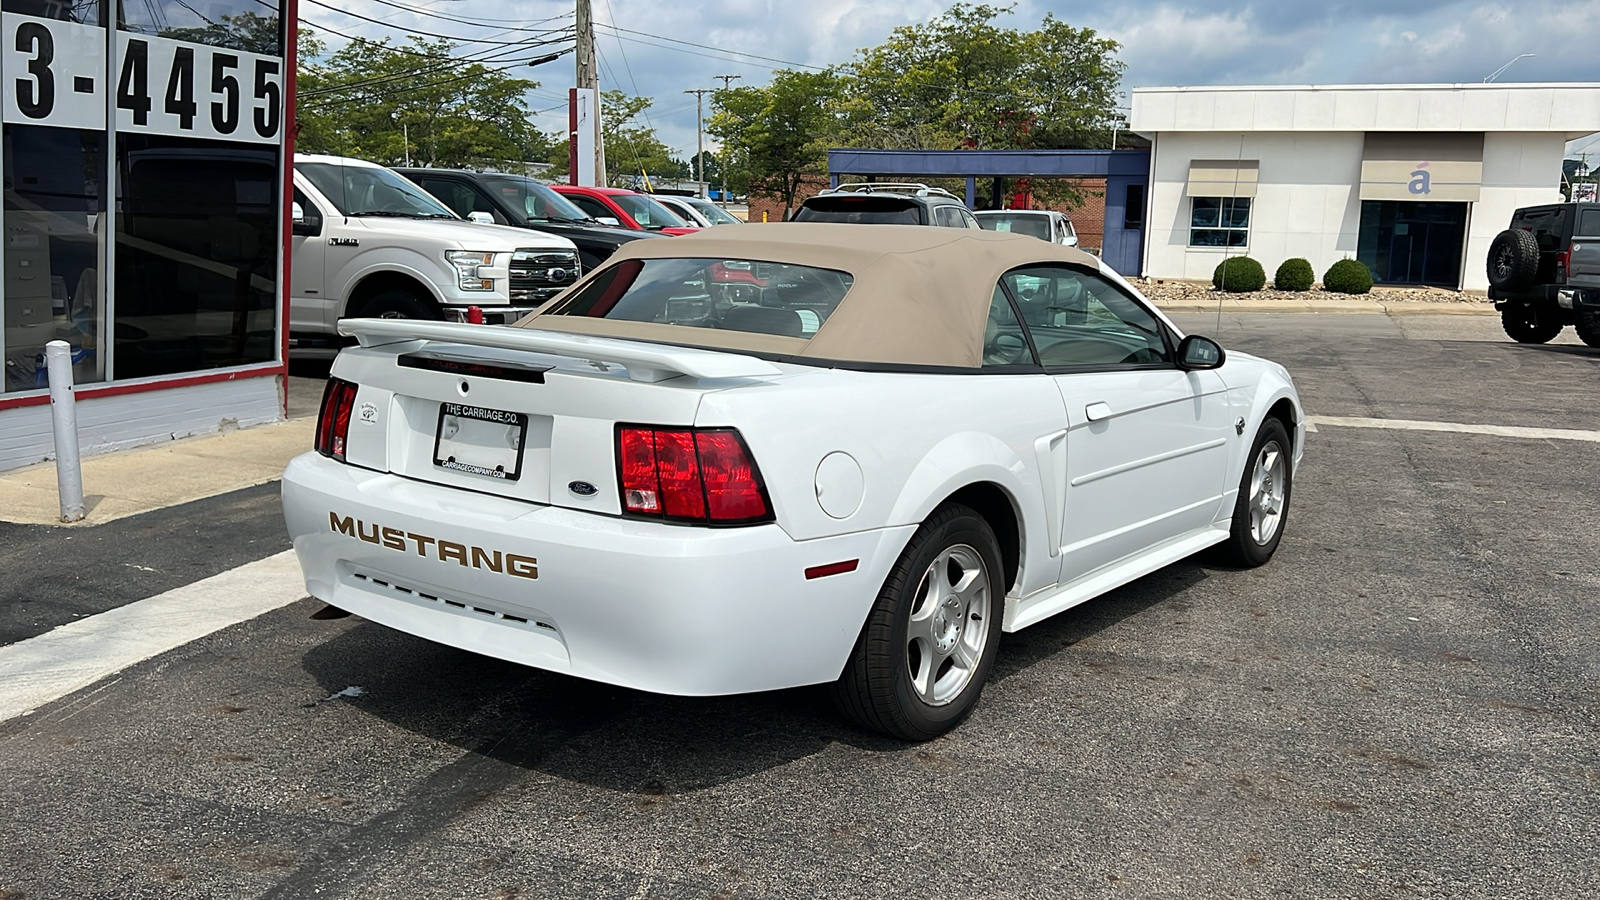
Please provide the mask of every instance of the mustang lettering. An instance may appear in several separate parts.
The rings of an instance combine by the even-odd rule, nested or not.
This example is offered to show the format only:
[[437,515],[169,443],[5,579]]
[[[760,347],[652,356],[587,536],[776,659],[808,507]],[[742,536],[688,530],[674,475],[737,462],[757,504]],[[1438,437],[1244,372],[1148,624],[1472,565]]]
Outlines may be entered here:
[[391,527],[370,526],[362,520],[348,516],[340,517],[337,513],[329,511],[330,528],[333,532],[398,551],[406,553],[408,540],[415,545],[417,556],[428,557],[427,548],[434,547],[437,559],[442,562],[455,561],[460,565],[533,580],[538,578],[537,559],[513,553],[504,553],[499,550],[489,551],[480,547],[435,538]]

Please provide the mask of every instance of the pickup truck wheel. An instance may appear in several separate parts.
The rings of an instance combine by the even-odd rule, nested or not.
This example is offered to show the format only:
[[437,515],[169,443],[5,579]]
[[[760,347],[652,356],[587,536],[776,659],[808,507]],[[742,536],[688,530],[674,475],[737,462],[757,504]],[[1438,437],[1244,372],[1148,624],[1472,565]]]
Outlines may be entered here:
[[440,320],[442,317],[432,302],[411,292],[403,290],[393,290],[379,293],[370,298],[360,309],[359,316],[366,317],[401,319]]
[[1578,336],[1588,347],[1600,347],[1600,314],[1592,314],[1586,313],[1579,316],[1574,327]]
[[1532,304],[1510,304],[1502,310],[1502,325],[1508,336],[1520,343],[1547,343],[1558,335],[1563,328],[1563,324],[1547,313],[1541,313]]
[[918,528],[884,583],[842,674],[832,691],[842,713],[864,727],[907,741],[928,741],[959,725],[976,703],[991,669],[1000,637],[1005,591],[998,542],[988,523],[967,506],[951,504],[940,507]]
[[1228,540],[1217,546],[1215,556],[1222,563],[1243,568],[1263,566],[1274,555],[1282,536],[1292,493],[1292,478],[1290,452],[1291,442],[1286,429],[1279,419],[1268,417],[1258,431],[1242,475]]
[[1512,229],[1507,229],[1498,234],[1492,241],[1487,256],[1487,277],[1492,286],[1506,290],[1518,290],[1532,285],[1536,278],[1540,263],[1540,249],[1536,239],[1530,232]]

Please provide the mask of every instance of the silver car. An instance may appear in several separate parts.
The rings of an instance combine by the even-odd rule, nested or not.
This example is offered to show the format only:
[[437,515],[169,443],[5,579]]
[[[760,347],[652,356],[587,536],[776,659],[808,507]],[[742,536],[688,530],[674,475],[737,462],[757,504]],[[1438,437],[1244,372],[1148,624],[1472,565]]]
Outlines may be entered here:
[[973,213],[984,230],[1025,234],[1062,246],[1078,247],[1078,238],[1070,219],[1062,213],[1049,210],[988,210]]

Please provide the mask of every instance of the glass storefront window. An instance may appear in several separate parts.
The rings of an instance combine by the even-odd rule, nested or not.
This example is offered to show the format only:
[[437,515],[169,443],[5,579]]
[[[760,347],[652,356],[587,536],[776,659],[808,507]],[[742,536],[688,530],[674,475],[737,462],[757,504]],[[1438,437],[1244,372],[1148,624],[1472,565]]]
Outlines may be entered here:
[[279,195],[277,147],[136,134],[117,135],[118,182],[116,224],[115,378],[127,379],[275,360]]
[[141,2],[118,2],[117,28],[129,32],[274,56],[282,56],[283,44],[279,3],[274,0],[141,0]]
[[4,12],[89,25],[101,25],[101,0],[5,0],[0,7]]
[[1434,285],[1454,289],[1460,284],[1469,203],[1461,202],[1367,201],[1362,202],[1357,258],[1371,269],[1377,283]]
[[7,124],[3,128],[4,212],[3,230],[4,260],[4,381],[0,390],[11,392],[47,388],[43,354],[45,343],[59,339],[71,345],[76,383],[103,381],[105,370],[101,348],[104,313],[101,285],[103,243],[100,233],[106,207],[100,186],[105,172],[105,133],[43,126]]

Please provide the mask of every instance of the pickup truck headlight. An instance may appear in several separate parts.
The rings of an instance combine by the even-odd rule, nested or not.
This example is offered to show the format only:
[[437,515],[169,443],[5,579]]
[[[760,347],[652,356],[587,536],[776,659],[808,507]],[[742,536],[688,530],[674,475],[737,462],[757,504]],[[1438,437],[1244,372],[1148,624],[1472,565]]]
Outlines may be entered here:
[[493,266],[495,254],[491,252],[453,250],[445,252],[445,258],[458,272],[459,288],[464,291],[490,291],[494,289],[493,279],[482,276],[481,269]]

